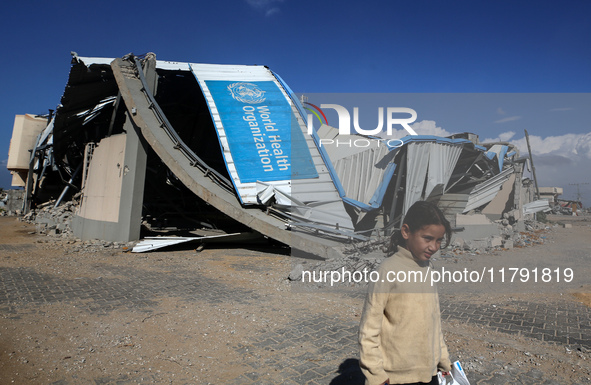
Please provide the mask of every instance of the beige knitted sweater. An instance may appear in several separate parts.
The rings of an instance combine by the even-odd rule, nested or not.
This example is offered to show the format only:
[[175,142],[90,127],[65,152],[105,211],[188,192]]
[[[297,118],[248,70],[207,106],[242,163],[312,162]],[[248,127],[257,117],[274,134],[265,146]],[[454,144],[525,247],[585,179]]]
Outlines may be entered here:
[[[418,382],[429,382],[438,370],[451,371],[451,364],[441,329],[439,301],[436,287],[432,286],[428,276],[423,284],[420,274],[428,274],[428,263],[422,264],[416,261],[408,250],[400,247],[397,253],[383,261],[378,269],[379,277],[378,282],[370,283],[362,315],[359,334],[360,352],[360,366],[366,378],[366,385],[378,385],[389,379],[391,384],[400,384]],[[389,283],[393,278],[398,281]]]

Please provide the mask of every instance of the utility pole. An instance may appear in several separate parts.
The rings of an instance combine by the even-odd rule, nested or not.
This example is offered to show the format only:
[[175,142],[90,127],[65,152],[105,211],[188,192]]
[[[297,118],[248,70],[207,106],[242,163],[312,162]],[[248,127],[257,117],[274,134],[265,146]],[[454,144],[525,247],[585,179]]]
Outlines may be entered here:
[[590,184],[587,182],[583,182],[585,183],[569,183],[569,185],[577,186],[577,201],[581,202],[582,197],[580,193],[580,185],[586,185]]
[[532,153],[529,140],[529,136],[527,131],[528,130],[524,129],[525,133],[525,136],[527,144],[529,156],[532,167],[532,171],[534,179],[534,181],[536,189],[536,199],[540,200],[540,196],[538,184],[536,176],[535,167],[533,161]]

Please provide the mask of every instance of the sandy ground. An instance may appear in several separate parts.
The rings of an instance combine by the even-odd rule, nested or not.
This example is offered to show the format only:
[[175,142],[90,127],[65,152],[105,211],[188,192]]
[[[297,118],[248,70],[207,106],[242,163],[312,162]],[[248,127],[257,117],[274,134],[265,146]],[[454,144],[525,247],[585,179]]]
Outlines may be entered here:
[[[271,363],[261,368],[269,382],[254,379],[252,383],[286,383],[284,370],[304,351],[319,354],[304,340],[282,351],[244,349],[260,336],[292,324],[295,320],[315,314],[334,321],[334,325],[354,325],[359,319],[363,298],[350,293],[294,290],[286,278],[295,263],[315,261],[295,260],[284,249],[208,248],[199,253],[189,249],[136,254],[121,250],[33,234],[35,227],[3,216],[0,220],[0,268],[23,276],[25,282],[56,282],[56,300],[39,301],[34,290],[14,293],[8,281],[1,282],[0,325],[0,384],[172,383],[185,384],[247,383],[245,375],[254,369],[251,361]],[[528,373],[520,383],[591,383],[591,352],[584,347],[553,343],[497,331],[485,326],[448,320],[443,325],[450,353],[464,362],[466,370],[473,373],[474,383],[513,383],[494,381],[494,374]],[[573,268],[581,278],[575,286],[547,288],[521,287],[511,292],[455,289],[447,291],[446,300],[505,306],[517,300],[546,305],[580,303],[590,304],[590,287],[586,286],[591,252],[591,221],[579,218],[559,217],[554,219],[573,224],[573,228],[552,227],[545,235],[548,241],[543,245],[499,252],[494,255],[471,255],[439,260],[440,266],[465,266],[475,269],[490,265],[495,258],[495,268],[524,261],[529,268],[538,264]],[[347,356],[332,359],[313,356],[305,360],[336,368]],[[88,282],[91,295],[80,296],[78,282]],[[133,287],[129,288],[130,277],[138,281],[138,297],[133,297]],[[128,298],[117,297],[118,284]],[[348,342],[347,348],[355,350],[356,346]],[[325,379],[310,383],[330,383]],[[101,282],[105,282],[105,292],[101,291]]]

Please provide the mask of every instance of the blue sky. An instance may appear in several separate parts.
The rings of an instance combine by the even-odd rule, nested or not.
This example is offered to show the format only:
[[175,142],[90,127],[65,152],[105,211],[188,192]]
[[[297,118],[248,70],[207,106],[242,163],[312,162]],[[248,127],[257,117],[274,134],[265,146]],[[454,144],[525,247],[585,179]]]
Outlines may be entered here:
[[[591,24],[587,21],[591,11],[591,2],[581,1],[387,1],[343,2],[279,0],[175,1],[144,3],[105,0],[99,3],[27,1],[4,3],[0,63],[2,86],[0,94],[0,187],[9,188],[9,175],[4,169],[15,114],[41,114],[58,104],[68,77],[71,50],[82,56],[118,57],[131,52],[138,54],[154,52],[163,60],[203,63],[266,64],[284,79],[295,93],[591,93]],[[542,171],[543,160],[536,170],[547,186],[556,180],[566,188],[565,198],[573,198],[573,187],[567,184],[591,181],[591,146],[589,120],[574,118],[588,98],[584,95],[567,103],[547,107],[565,115],[565,125],[549,124],[540,112],[536,121],[528,118],[535,110],[512,103],[490,106],[490,116],[482,116],[483,125],[474,124],[474,131],[483,138],[508,138],[519,142],[526,127],[537,143],[532,153],[544,157],[556,170]],[[443,132],[457,132],[459,126],[466,125],[465,117],[440,113],[420,118],[416,121],[426,130],[439,128]],[[580,191],[591,201],[591,185],[583,185]],[[563,160],[564,169],[556,169],[557,164],[549,159]]]

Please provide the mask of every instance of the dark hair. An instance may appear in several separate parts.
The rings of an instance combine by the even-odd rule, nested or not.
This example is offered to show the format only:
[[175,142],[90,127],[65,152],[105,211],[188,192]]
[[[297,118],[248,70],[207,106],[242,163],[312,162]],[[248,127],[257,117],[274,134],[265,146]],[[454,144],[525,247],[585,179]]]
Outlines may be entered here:
[[[451,240],[452,231],[450,223],[445,217],[442,212],[435,204],[425,201],[417,201],[409,208],[404,218],[403,225],[406,224],[412,233],[420,229],[424,226],[433,225],[443,225],[445,229],[446,242],[443,248],[447,247]],[[398,248],[397,245],[404,245],[405,243],[400,230],[397,231],[391,235],[389,250],[391,252],[396,252]]]

